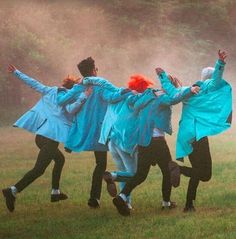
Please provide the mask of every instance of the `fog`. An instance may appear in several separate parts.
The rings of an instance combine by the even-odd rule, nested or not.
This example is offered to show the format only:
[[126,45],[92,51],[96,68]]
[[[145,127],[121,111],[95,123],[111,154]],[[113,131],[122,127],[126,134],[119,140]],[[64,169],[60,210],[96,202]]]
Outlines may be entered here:
[[[181,78],[187,85],[199,79],[201,69],[206,66],[213,66],[217,56],[217,52],[220,42],[209,47],[209,55],[205,56],[201,63],[201,51],[196,51],[193,42],[189,40],[187,36],[179,34],[175,37],[168,38],[168,33],[164,32],[158,33],[158,24],[163,24],[160,22],[153,22],[157,27],[157,35],[150,37],[144,35],[137,37],[137,32],[134,31],[127,34],[120,34],[121,29],[127,27],[114,25],[108,16],[106,11],[97,4],[88,4],[89,1],[1,1],[1,13],[5,13],[11,25],[16,25],[23,31],[29,32],[30,31],[34,32],[39,38],[35,40],[35,46],[29,46],[29,51],[39,44],[45,46],[39,50],[47,56],[46,66],[57,65],[57,74],[63,76],[70,73],[78,74],[76,64],[81,60],[89,56],[94,58],[99,69],[99,75],[104,76],[119,85],[124,85],[130,74],[141,73],[155,79],[154,67],[158,66]],[[229,72],[233,68],[229,66],[226,71],[227,76],[233,75]],[[28,67],[27,72],[30,74],[31,62],[28,62]],[[24,69],[27,69],[27,63],[24,58]],[[54,75],[48,75],[48,79],[53,79]],[[227,50],[231,50],[226,47],[222,45],[221,48]],[[5,54],[8,54],[7,49],[4,49]],[[39,41],[46,41],[44,45]],[[227,58],[230,66],[230,57]],[[66,47],[62,48],[62,42]],[[20,63],[17,67],[21,68]]]

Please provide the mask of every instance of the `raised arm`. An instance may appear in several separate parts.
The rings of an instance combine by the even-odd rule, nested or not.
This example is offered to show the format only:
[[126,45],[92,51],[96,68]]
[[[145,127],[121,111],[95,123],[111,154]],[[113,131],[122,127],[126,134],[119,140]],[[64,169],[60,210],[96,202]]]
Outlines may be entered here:
[[18,79],[22,80],[25,84],[30,86],[31,88],[44,95],[45,94],[46,94],[53,88],[48,86],[47,86],[32,78],[21,72],[13,65],[9,65],[8,67],[8,71],[9,73],[13,73]]
[[224,70],[225,64],[226,64],[225,60],[227,56],[225,52],[221,52],[219,49],[218,54],[219,59],[216,62],[214,69],[215,69],[213,73],[211,81],[208,83],[212,86],[210,87],[217,87],[221,82]]
[[161,84],[161,85],[163,89],[168,95],[172,96],[179,93],[180,91],[180,89],[175,87],[171,82],[168,76],[165,71],[160,68],[156,68],[157,75]]

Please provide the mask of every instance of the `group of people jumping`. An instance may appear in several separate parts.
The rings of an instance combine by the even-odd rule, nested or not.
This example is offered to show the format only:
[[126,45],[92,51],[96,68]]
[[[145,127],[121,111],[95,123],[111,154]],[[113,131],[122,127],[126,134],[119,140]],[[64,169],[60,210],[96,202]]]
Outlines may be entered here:
[[[95,65],[95,61],[90,57],[83,60],[77,65],[82,78],[78,78],[68,75],[62,82],[60,87],[47,86],[21,72],[14,65],[9,65],[8,70],[27,85],[40,93],[42,97],[37,104],[16,121],[14,126],[30,131],[36,135],[35,141],[39,151],[34,167],[29,171],[15,184],[2,190],[9,211],[14,212],[16,196],[42,174],[53,159],[51,202],[56,202],[69,198],[66,194],[60,191],[59,185],[61,174],[65,161],[65,157],[58,147],[61,142],[67,152],[93,151],[96,163],[92,178],[92,183],[88,205],[92,208],[100,208],[102,181],[106,182],[107,190],[113,199],[113,204],[121,215],[128,216],[132,210],[131,197],[131,192],[146,179],[151,166],[159,165],[162,175],[162,208],[176,208],[176,203],[171,200],[171,188],[179,186],[181,174],[190,177],[189,181],[184,212],[195,211],[194,202],[200,181],[209,181],[212,174],[212,162],[208,140],[208,136],[219,134],[231,126],[232,114],[232,90],[230,84],[223,79],[223,74],[225,65],[226,53],[219,50],[215,68],[209,67],[202,69],[201,79],[190,86],[183,86],[180,80],[173,76],[169,75],[159,67],[155,69],[157,76],[161,84],[161,89],[154,88],[154,82],[143,75],[132,75],[127,82],[127,87],[121,88],[117,87],[107,80],[98,76],[98,70]],[[183,106],[176,142],[176,159],[182,162],[187,155],[192,167],[181,166],[172,160],[169,148],[165,138],[165,134],[172,134],[171,118],[172,106],[181,102]],[[108,150],[116,166],[116,171],[106,171]],[[115,183],[119,181],[119,193]]]

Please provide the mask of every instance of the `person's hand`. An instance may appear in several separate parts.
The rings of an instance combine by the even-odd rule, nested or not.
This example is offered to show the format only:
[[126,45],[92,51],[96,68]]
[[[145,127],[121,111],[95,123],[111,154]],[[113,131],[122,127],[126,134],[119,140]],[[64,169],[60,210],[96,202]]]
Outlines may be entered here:
[[165,71],[161,68],[159,67],[158,66],[155,70],[158,76],[162,73]]
[[89,87],[85,90],[85,95],[88,97],[92,94],[93,90],[93,88],[91,86]]
[[10,73],[14,73],[15,70],[17,70],[15,66],[11,64],[9,64],[8,69],[9,74]]
[[221,61],[225,63],[225,60],[227,56],[226,52],[219,50],[218,52],[218,56]]
[[194,94],[198,94],[200,90],[200,87],[198,86],[192,86],[191,88],[191,92]]

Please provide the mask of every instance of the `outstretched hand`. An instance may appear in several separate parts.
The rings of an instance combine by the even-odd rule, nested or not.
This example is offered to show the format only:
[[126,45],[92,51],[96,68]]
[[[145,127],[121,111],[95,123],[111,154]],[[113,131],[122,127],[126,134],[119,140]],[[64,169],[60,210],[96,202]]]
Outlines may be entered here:
[[17,70],[15,66],[11,64],[9,64],[8,69],[9,74],[10,73],[14,73],[15,70]]
[[225,63],[225,60],[227,56],[226,52],[219,50],[218,52],[218,56],[221,61]]
[[200,87],[198,86],[192,86],[191,88],[191,92],[194,94],[198,94],[200,90]]
[[11,73],[13,73],[16,69],[17,68],[13,65],[9,64],[8,68],[8,72]]
[[162,73],[165,71],[161,68],[159,67],[158,66],[155,70],[158,76]]

